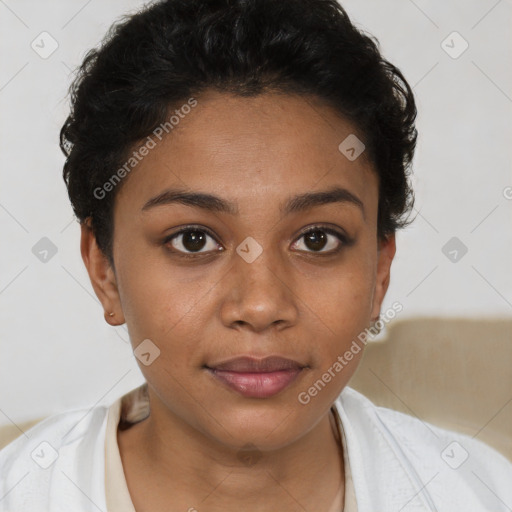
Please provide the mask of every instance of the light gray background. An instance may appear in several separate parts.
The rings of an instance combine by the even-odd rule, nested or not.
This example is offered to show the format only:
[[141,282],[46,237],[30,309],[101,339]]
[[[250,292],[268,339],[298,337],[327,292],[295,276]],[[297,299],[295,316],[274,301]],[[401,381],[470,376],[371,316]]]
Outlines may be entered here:
[[[133,0],[46,1],[0,0],[0,145],[0,219],[2,246],[0,259],[0,426],[75,408],[109,402],[144,381],[127,342],[125,327],[112,328],[104,322],[102,308],[93,291],[79,253],[79,226],[74,219],[61,174],[64,159],[58,147],[58,133],[68,111],[66,92],[72,77],[71,70],[80,63],[88,49],[98,44],[112,22],[124,13],[133,12],[144,4]],[[405,307],[399,318],[422,316],[509,317],[512,313],[512,215],[511,128],[512,98],[511,41],[512,1],[508,0],[462,0],[446,2],[411,0],[349,0],[341,2],[356,24],[379,39],[384,56],[400,68],[415,91],[419,112],[417,126],[420,135],[414,164],[417,218],[411,227],[397,235],[397,255],[392,267],[392,281],[382,310],[398,299]],[[57,253],[44,264],[32,252],[33,245],[46,236],[57,246]],[[44,60],[31,47],[32,40],[40,46],[43,30],[59,43],[57,50]],[[468,247],[468,253],[453,263],[441,250],[453,236]],[[459,53],[463,41],[448,35],[456,30],[470,47],[455,59],[444,50]]]

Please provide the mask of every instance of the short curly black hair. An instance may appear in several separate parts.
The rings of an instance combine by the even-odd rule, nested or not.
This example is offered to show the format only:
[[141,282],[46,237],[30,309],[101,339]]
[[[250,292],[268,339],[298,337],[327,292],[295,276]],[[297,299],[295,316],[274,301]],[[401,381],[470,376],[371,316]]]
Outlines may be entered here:
[[166,121],[170,110],[207,89],[248,97],[270,92],[313,96],[324,101],[355,126],[364,137],[365,155],[373,165],[379,178],[378,237],[383,239],[409,223],[406,217],[414,203],[414,194],[408,180],[418,132],[414,124],[417,112],[412,90],[400,71],[380,55],[378,39],[354,27],[346,12],[336,0],[163,0],[146,6],[136,14],[125,16],[112,25],[100,46],[88,52],[70,88],[71,111],[60,132],[60,146],[66,157],[63,175],[76,218],[82,223],[89,217],[99,247],[112,264],[113,208],[117,187],[103,199],[93,192],[103,186],[128,157],[135,145]]

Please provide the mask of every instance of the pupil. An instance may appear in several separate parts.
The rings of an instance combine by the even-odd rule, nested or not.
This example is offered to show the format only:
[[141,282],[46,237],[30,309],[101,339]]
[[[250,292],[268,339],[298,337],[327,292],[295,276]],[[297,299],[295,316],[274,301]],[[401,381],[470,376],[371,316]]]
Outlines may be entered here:
[[326,237],[325,233],[319,230],[309,232],[305,235],[306,239],[305,243],[308,248],[314,250],[321,250],[325,245],[327,237]]
[[204,234],[200,231],[188,231],[183,233],[183,238],[182,242],[185,248],[190,251],[197,251],[203,248],[205,244],[205,238]]

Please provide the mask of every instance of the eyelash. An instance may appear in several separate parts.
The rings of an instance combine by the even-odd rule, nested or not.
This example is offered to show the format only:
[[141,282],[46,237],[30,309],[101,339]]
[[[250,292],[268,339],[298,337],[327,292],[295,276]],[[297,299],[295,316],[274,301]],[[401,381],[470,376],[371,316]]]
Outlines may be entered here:
[[[326,252],[304,251],[299,251],[308,254],[323,256],[331,256],[340,252],[343,247],[351,246],[354,242],[354,240],[338,230],[326,226],[318,225],[314,225],[301,232],[295,241],[299,240],[310,232],[319,231],[335,236],[339,240],[341,244],[337,249]],[[175,238],[184,233],[191,231],[199,231],[207,234],[218,244],[216,237],[209,229],[199,225],[189,225],[170,235],[164,239],[163,244],[166,246]],[[210,251],[193,253],[186,253],[172,249],[167,249],[172,253],[180,257],[189,258],[197,258],[209,254]]]

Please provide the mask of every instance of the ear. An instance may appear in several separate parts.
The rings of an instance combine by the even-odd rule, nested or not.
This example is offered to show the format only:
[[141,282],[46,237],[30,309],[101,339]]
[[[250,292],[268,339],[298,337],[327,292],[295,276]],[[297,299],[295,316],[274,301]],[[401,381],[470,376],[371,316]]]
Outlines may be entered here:
[[372,305],[371,320],[376,321],[380,314],[381,306],[389,285],[390,279],[390,269],[396,250],[395,234],[394,233],[383,240],[378,242],[378,257],[376,279]]
[[104,313],[105,319],[109,324],[114,326],[123,324],[125,322],[118,290],[115,273],[108,259],[97,245],[96,238],[91,226],[91,219],[89,216],[81,225],[81,242],[80,246],[82,258],[87,269],[92,286],[104,309]]

